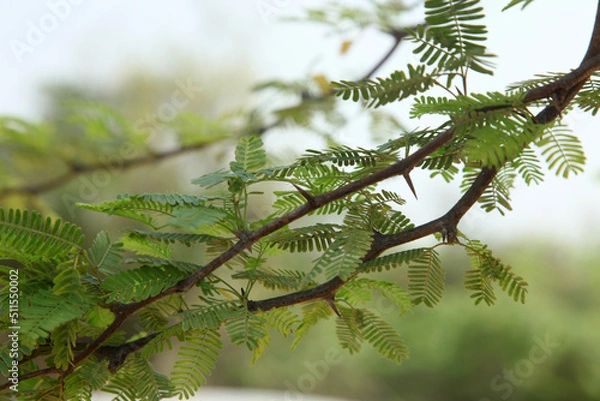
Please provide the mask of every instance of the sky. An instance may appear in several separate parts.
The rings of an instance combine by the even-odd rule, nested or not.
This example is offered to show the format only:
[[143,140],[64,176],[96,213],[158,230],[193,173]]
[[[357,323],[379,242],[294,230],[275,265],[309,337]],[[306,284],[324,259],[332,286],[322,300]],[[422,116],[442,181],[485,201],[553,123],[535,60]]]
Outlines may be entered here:
[[[44,107],[41,88],[50,82],[65,81],[107,87],[117,86],[126,71],[137,68],[162,73],[171,73],[183,54],[208,70],[229,63],[251,71],[257,79],[305,77],[309,74],[323,73],[332,80],[356,78],[369,69],[373,59],[384,53],[391,43],[390,38],[373,31],[347,33],[339,37],[317,26],[281,22],[280,17],[298,12],[304,5],[319,3],[313,0],[223,0],[162,2],[157,0],[103,1],[81,0],[0,0],[0,88],[0,114],[39,120]],[[476,209],[469,212],[459,228],[487,241],[509,241],[530,234],[538,238],[573,243],[595,243],[600,236],[600,150],[599,119],[580,113],[566,116],[566,121],[583,142],[588,158],[586,173],[567,180],[547,174],[545,182],[536,187],[517,186],[512,197],[514,210],[503,217],[496,213],[488,214]],[[594,19],[596,2],[592,0],[538,0],[521,12],[518,7],[502,13],[500,8],[509,1],[484,0],[489,31],[488,50],[498,55],[494,77],[473,77],[470,91],[502,90],[510,83],[530,78],[535,74],[551,71],[566,71],[577,66],[587,47]],[[443,189],[442,181],[429,181],[427,176],[417,175],[414,179],[420,200],[409,199],[407,210],[417,223],[436,217],[456,201],[459,194],[456,189]],[[377,75],[384,77],[415,57],[403,47],[384,65]],[[340,135],[348,145],[364,145],[367,137],[357,129]],[[408,107],[391,105],[390,109],[408,126]],[[342,39],[352,39],[354,44],[342,59],[338,50]],[[386,184],[406,192],[401,180]],[[406,21],[420,21],[418,8]]]

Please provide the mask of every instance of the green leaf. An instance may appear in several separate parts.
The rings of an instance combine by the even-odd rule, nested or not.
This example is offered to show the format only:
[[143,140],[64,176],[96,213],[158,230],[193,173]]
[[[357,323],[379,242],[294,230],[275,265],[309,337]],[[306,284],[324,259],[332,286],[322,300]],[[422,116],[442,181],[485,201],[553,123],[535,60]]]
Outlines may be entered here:
[[162,243],[156,243],[149,240],[146,236],[133,232],[126,234],[120,238],[120,242],[124,245],[125,248],[140,255],[145,255],[160,258],[169,259],[173,253],[173,249],[170,248],[168,244]]
[[168,377],[154,370],[150,363],[136,354],[128,355],[127,360],[121,369],[111,378],[109,384],[105,386],[102,390],[116,395],[116,400],[125,400],[129,401],[146,400],[158,401],[174,395],[174,389]]
[[230,162],[230,167],[233,172],[243,171],[248,172],[257,170],[263,167],[266,163],[266,153],[263,148],[263,142],[259,137],[252,136],[241,137],[235,150],[235,162]]
[[178,315],[182,317],[182,326],[184,330],[209,329],[218,329],[223,322],[237,318],[244,315],[244,310],[238,301],[226,301],[224,302],[216,302],[207,306],[198,306],[192,309],[183,312]]
[[68,294],[57,295],[45,290],[42,290],[37,293],[28,296],[28,306],[22,309],[20,323],[24,343],[29,343],[24,340],[36,341],[41,338],[43,339],[48,337],[50,332],[62,324],[81,317],[87,305],[81,302],[81,298],[77,296],[71,296]]
[[428,252],[428,248],[417,248],[409,250],[402,251],[385,255],[368,261],[361,264],[359,268],[361,272],[373,272],[375,271],[380,272],[384,270],[388,270],[400,267],[403,265],[407,265],[412,261],[422,256],[423,252]]
[[372,233],[368,231],[359,229],[346,228],[336,236],[336,240],[333,243],[316,262],[309,274],[303,279],[303,285],[315,279],[321,273],[325,274],[325,280],[329,280],[338,275],[341,279],[347,279],[359,266],[363,257],[369,250],[371,245]]
[[379,355],[400,365],[402,360],[409,358],[408,349],[400,337],[397,331],[387,322],[372,312],[363,308],[360,323],[362,334],[365,340],[373,346]]
[[324,301],[320,300],[306,303],[302,307],[303,315],[298,329],[294,332],[295,338],[290,349],[294,350],[311,329],[313,327],[320,321],[329,318],[333,313],[332,308]]
[[350,97],[355,102],[361,99],[368,101],[367,107],[379,107],[395,101],[400,101],[410,96],[426,91],[435,84],[435,77],[429,74],[425,74],[425,65],[415,67],[408,63],[408,74],[402,71],[396,71],[388,78],[367,79],[357,82],[346,81],[332,82],[331,84],[332,88],[337,89],[336,95],[347,101]]
[[533,2],[533,0],[511,0],[509,4],[502,9],[502,11],[505,11],[510,8],[516,5],[523,3],[521,9],[523,9]]
[[244,344],[251,352],[261,348],[264,348],[264,344],[262,341],[269,336],[269,335],[265,319],[248,312],[229,320],[225,324],[225,328],[229,337],[231,342],[236,345]]
[[342,317],[336,319],[336,333],[339,341],[342,348],[347,349],[352,354],[358,353],[361,349],[364,338],[363,334],[361,330],[363,314],[363,309],[358,309],[339,306],[338,309]]
[[470,258],[472,269],[465,274],[465,287],[473,292],[470,298],[474,298],[477,305],[483,300],[489,305],[493,304],[496,298],[490,283],[497,282],[501,289],[514,299],[517,302],[525,303],[528,283],[521,277],[516,275],[509,266],[504,265],[501,261],[492,255],[492,252],[487,249],[487,246],[476,240],[471,240],[464,246]]
[[114,274],[122,268],[123,252],[122,243],[112,243],[109,234],[105,231],[100,231],[97,235],[93,243],[88,252],[91,261],[97,270],[106,275]]
[[186,273],[177,270],[162,266],[142,266],[135,269],[122,271],[112,276],[108,276],[101,285],[102,289],[107,292],[107,302],[135,302],[143,300],[156,295],[165,290],[173,286],[182,279],[186,277]]
[[442,268],[438,253],[435,249],[431,248],[424,251],[422,255],[413,261],[409,266],[408,276],[409,282],[408,289],[415,305],[422,303],[429,307],[434,307],[439,301],[442,295],[444,288],[444,283],[445,273]]
[[216,361],[222,349],[222,344],[219,333],[214,330],[194,330],[186,333],[185,338],[185,342],[180,348],[177,354],[177,358],[173,368],[172,381],[176,392],[179,397],[190,398],[200,387],[206,383],[206,377],[210,375],[216,364]]
[[558,126],[552,130],[548,128],[543,135],[535,144],[542,149],[542,155],[546,157],[546,161],[550,170],[554,170],[557,176],[568,178],[570,174],[577,174],[583,172],[586,159],[581,143],[577,137],[568,133],[568,130],[563,126]]
[[213,226],[219,222],[229,214],[225,210],[209,206],[198,206],[193,208],[180,208],[173,211],[172,215],[173,217],[169,220],[169,224],[174,227],[189,231],[196,231],[205,226]]
[[0,257],[13,258],[25,264],[49,258],[63,259],[72,257],[74,253],[80,250],[84,239],[81,228],[73,224],[58,219],[53,222],[49,216],[45,220],[40,213],[28,210],[0,209]]

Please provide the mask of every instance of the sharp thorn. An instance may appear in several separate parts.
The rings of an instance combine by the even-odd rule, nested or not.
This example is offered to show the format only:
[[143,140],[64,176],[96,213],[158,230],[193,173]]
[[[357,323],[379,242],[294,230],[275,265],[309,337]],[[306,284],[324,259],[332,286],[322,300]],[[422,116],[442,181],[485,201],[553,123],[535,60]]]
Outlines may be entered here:
[[342,317],[334,302],[333,296],[332,298],[325,298],[325,300],[338,317]]
[[411,179],[409,173],[404,173],[403,176],[407,183],[415,198],[416,199],[418,200],[418,197],[415,189]]

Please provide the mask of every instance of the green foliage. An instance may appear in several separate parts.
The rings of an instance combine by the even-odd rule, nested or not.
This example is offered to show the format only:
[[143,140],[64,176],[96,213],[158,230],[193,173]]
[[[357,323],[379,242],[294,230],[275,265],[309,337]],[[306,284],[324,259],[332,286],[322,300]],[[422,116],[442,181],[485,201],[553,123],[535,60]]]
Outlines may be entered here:
[[111,377],[110,381],[102,390],[115,395],[113,400],[124,401],[133,401],[141,399],[148,400],[159,400],[176,395],[175,394],[173,385],[167,377],[156,371],[148,361],[138,356],[134,356],[129,358],[125,364],[115,375]]
[[470,296],[475,300],[476,305],[484,301],[488,305],[493,305],[496,299],[493,288],[492,283],[496,282],[500,288],[515,300],[524,303],[527,295],[527,283],[521,277],[516,275],[509,266],[504,265],[501,261],[493,256],[486,246],[477,241],[469,241],[464,247],[471,260],[471,269],[465,273],[464,287],[474,293]]
[[[519,177],[528,185],[543,182],[544,167],[565,178],[582,172],[586,160],[579,139],[558,122],[539,124],[530,107],[559,106],[546,99],[526,104],[526,91],[555,82],[562,74],[548,74],[510,86],[506,92],[468,93],[469,71],[492,75],[480,0],[426,0],[425,24],[406,31],[420,60],[383,78],[330,82],[323,76],[291,82],[272,80],[257,86],[255,90],[274,90],[302,101],[273,111],[271,128],[294,123],[319,132],[317,119],[339,127],[345,122],[336,106],[340,100],[363,101],[368,109],[412,99],[410,118],[443,117],[439,126],[407,132],[394,117],[367,109],[373,127],[381,126],[394,137],[372,149],[332,143],[328,149],[312,149],[287,165],[273,166],[260,135],[269,128],[256,109],[243,117],[247,125],[236,131],[227,130],[229,119],[212,120],[185,113],[170,123],[182,145],[189,150],[241,132],[228,167],[193,179],[201,194],[163,193],[124,194],[109,202],[78,204],[83,209],[128,219],[130,225],[116,242],[103,230],[85,248],[81,227],[23,209],[0,210],[0,326],[5,331],[18,324],[22,375],[31,373],[21,399],[90,399],[92,391],[103,389],[115,395],[116,400],[158,400],[168,396],[191,397],[207,380],[222,349],[221,332],[232,344],[245,346],[255,362],[269,346],[272,334],[294,337],[292,348],[296,348],[314,326],[332,318],[340,346],[353,354],[369,343],[381,357],[399,364],[408,357],[408,350],[395,328],[375,312],[379,301],[390,302],[402,317],[421,304],[432,308],[441,301],[446,275],[437,247],[456,241],[470,257],[471,266],[464,276],[464,286],[476,303],[495,304],[497,287],[518,302],[526,301],[527,283],[477,241],[458,242],[454,235],[444,235],[441,242],[425,248],[410,243],[438,231],[453,231],[466,210],[455,208],[438,220],[416,226],[406,213],[403,195],[378,186],[387,178],[403,176],[412,191],[411,170],[422,169],[449,182],[458,177],[465,196],[459,205],[468,209],[476,200],[485,211],[511,211],[511,191]],[[66,138],[53,127],[12,118],[0,119],[0,140],[10,145],[0,151],[4,155],[36,155],[48,166],[60,165],[68,174],[95,170],[101,157],[127,143],[148,156],[143,148],[145,133],[116,111],[95,103],[75,103],[61,125],[70,136],[63,149],[54,142]],[[371,2],[371,11],[339,3],[309,12],[307,19],[323,23],[349,22],[360,29],[374,25],[398,39],[404,35],[395,18],[405,8],[399,1]],[[585,83],[565,114],[576,108],[595,115],[600,108],[597,74]],[[156,372],[149,358],[180,345],[171,378]],[[407,284],[373,278],[373,274],[406,268]],[[6,375],[13,359],[9,342],[0,343],[0,371]],[[21,295],[17,319],[9,314],[15,279]],[[138,323],[133,334],[120,327],[128,318]],[[483,172],[492,173],[490,185],[477,187]],[[163,156],[151,153],[148,159],[126,159],[132,165]],[[527,6],[531,0],[516,0],[505,7]],[[433,87],[444,89],[448,97],[432,96]],[[45,376],[44,372],[61,373],[63,380]],[[78,133],[86,144],[77,148]],[[191,256],[184,247],[199,251]]]
[[59,219],[53,222],[50,216],[44,219],[42,215],[34,211],[11,209],[7,211],[0,209],[0,252],[3,256],[17,260],[23,264],[27,264],[49,259],[63,260],[74,255],[80,249],[84,239],[81,228],[69,223],[64,223]]
[[380,355],[385,358],[400,364],[402,360],[408,358],[408,353],[406,347],[393,327],[371,311],[364,309],[360,309],[340,307],[340,312],[341,316],[336,322],[336,332],[342,348],[347,349],[352,354],[359,352],[362,347],[362,342],[366,341],[373,346]]
[[114,275],[107,277],[102,283],[101,287],[106,293],[106,302],[128,302],[139,301],[157,295],[162,291],[172,286],[187,275],[186,273],[174,269],[161,266],[151,266],[145,265],[138,268],[129,270],[122,271]]
[[195,392],[199,388],[206,383],[206,378],[215,367],[217,358],[220,353],[222,346],[219,333],[214,330],[192,330],[187,333],[185,337],[185,344],[181,346],[177,355],[177,360],[173,369],[172,378],[176,393],[181,398],[189,399]]
[[336,95],[345,100],[351,99],[355,102],[361,99],[368,101],[367,107],[379,107],[395,101],[400,101],[410,96],[425,91],[434,85],[435,81],[434,76],[425,74],[425,65],[414,67],[408,63],[408,75],[401,71],[396,71],[388,78],[367,79],[360,82],[351,82],[347,81],[333,82],[332,87],[337,90]]
[[337,276],[343,279],[349,278],[356,270],[360,264],[362,258],[369,249],[371,240],[371,234],[364,230],[348,228],[337,235],[333,243],[316,262],[308,274],[303,280],[303,284],[307,284],[310,281],[316,278],[322,273],[324,273],[325,280],[329,280]]
[[448,72],[447,86],[449,87],[458,70],[464,81],[468,69],[485,74],[491,74],[490,63],[487,59],[494,56],[487,52],[485,44],[487,30],[485,25],[472,23],[475,21],[483,19],[484,15],[478,0],[465,1],[445,0],[427,0],[425,3],[427,28],[420,26],[415,30],[409,30],[413,40],[418,46],[413,52],[421,55],[420,61],[429,65],[437,64],[438,68]]
[[567,133],[569,131],[560,125],[553,130],[547,130],[540,138],[536,144],[541,150],[542,156],[545,156],[549,169],[555,170],[556,174],[568,178],[570,174],[576,174],[583,172],[583,168],[586,159],[579,139],[575,136]]
[[94,358],[90,358],[76,368],[65,380],[65,395],[67,399],[73,399],[91,401],[92,392],[100,389],[107,383],[110,377],[110,373],[107,365],[107,361],[98,361]]
[[441,262],[438,252],[433,248],[423,250],[421,256],[411,262],[408,269],[408,278],[409,280],[408,289],[415,305],[422,303],[429,307],[433,307],[438,303],[441,298],[444,287],[444,283],[445,273],[441,266]]
[[516,5],[518,5],[522,3],[521,8],[523,9],[533,2],[533,0],[511,0],[509,4],[502,9],[502,11],[504,11]]
[[393,0],[389,1],[368,2],[366,6],[362,7],[357,4],[349,4],[339,1],[330,1],[318,8],[306,9],[305,14],[298,18],[293,20],[305,20],[330,26],[335,30],[344,31],[351,29],[364,29],[372,26],[382,31],[390,31],[396,29],[398,18],[406,11],[410,9],[403,1]]

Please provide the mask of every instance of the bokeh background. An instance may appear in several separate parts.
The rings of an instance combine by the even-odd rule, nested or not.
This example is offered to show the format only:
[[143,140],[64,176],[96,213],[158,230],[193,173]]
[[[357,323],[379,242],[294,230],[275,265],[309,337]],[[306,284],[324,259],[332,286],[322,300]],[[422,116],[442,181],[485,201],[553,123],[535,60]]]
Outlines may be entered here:
[[[481,239],[531,284],[527,304],[517,304],[501,293],[495,307],[474,306],[460,283],[469,261],[455,248],[443,252],[448,287],[441,304],[434,309],[418,306],[413,315],[398,317],[396,311],[382,303],[380,313],[400,330],[412,354],[400,367],[380,358],[367,347],[358,355],[350,356],[336,344],[334,322],[319,327],[292,353],[289,339],[274,338],[271,348],[251,367],[251,356],[241,348],[227,347],[207,385],[295,391],[284,396],[297,401],[308,395],[323,394],[357,400],[600,400],[599,293],[600,267],[600,138],[597,118],[576,112],[564,118],[584,144],[589,159],[585,173],[566,180],[548,174],[540,186],[517,185],[512,195],[513,211],[504,216],[473,209],[459,227],[471,237]],[[251,91],[257,83],[268,80],[299,81],[321,76],[331,80],[352,79],[363,75],[392,44],[392,38],[374,29],[357,30],[284,20],[325,2],[293,0],[149,1],[0,1],[0,114],[37,122],[61,120],[65,100],[97,100],[120,111],[132,121],[142,121],[170,101],[172,94],[185,83],[192,83],[192,92],[181,111],[216,120],[249,110],[268,110],[293,104],[294,99]],[[495,76],[473,77],[470,91],[503,90],[508,84],[550,71],[566,71],[577,66],[587,47],[596,9],[594,0],[538,0],[524,10],[500,11],[507,1],[485,0],[490,51],[498,55]],[[111,174],[100,190],[82,193],[82,182],[75,180],[41,195],[40,200],[11,196],[0,199],[0,207],[29,205],[84,225],[90,235],[107,228],[117,237],[127,222],[74,209],[63,200],[94,202],[113,199],[117,194],[158,191],[198,191],[189,181],[228,163],[235,141],[227,139],[174,158]],[[370,131],[365,115],[352,103],[340,109],[350,119],[338,129],[323,133],[292,125],[269,129],[262,137],[275,163],[287,163],[308,148],[322,148],[332,141],[353,146],[369,146],[387,138]],[[385,183],[409,199],[405,211],[417,224],[438,216],[455,202],[460,193],[457,183],[449,185],[416,173],[414,178],[420,200],[413,200],[400,179]],[[15,52],[15,41],[24,41],[28,31],[46,15],[60,9],[65,17],[25,53]],[[376,74],[383,77],[414,59],[407,46],[401,46]],[[164,152],[178,147],[171,134],[161,131],[149,137],[151,149]],[[429,123],[408,120],[408,105],[392,105],[385,107],[408,129]],[[418,6],[404,15],[402,22],[412,24],[422,20],[422,8]],[[395,271],[385,277],[402,282],[405,273]],[[167,372],[172,359],[156,360],[156,364]],[[345,53],[341,51],[344,43],[352,43]],[[301,265],[305,259],[284,261]],[[368,0],[347,2],[368,5]]]

